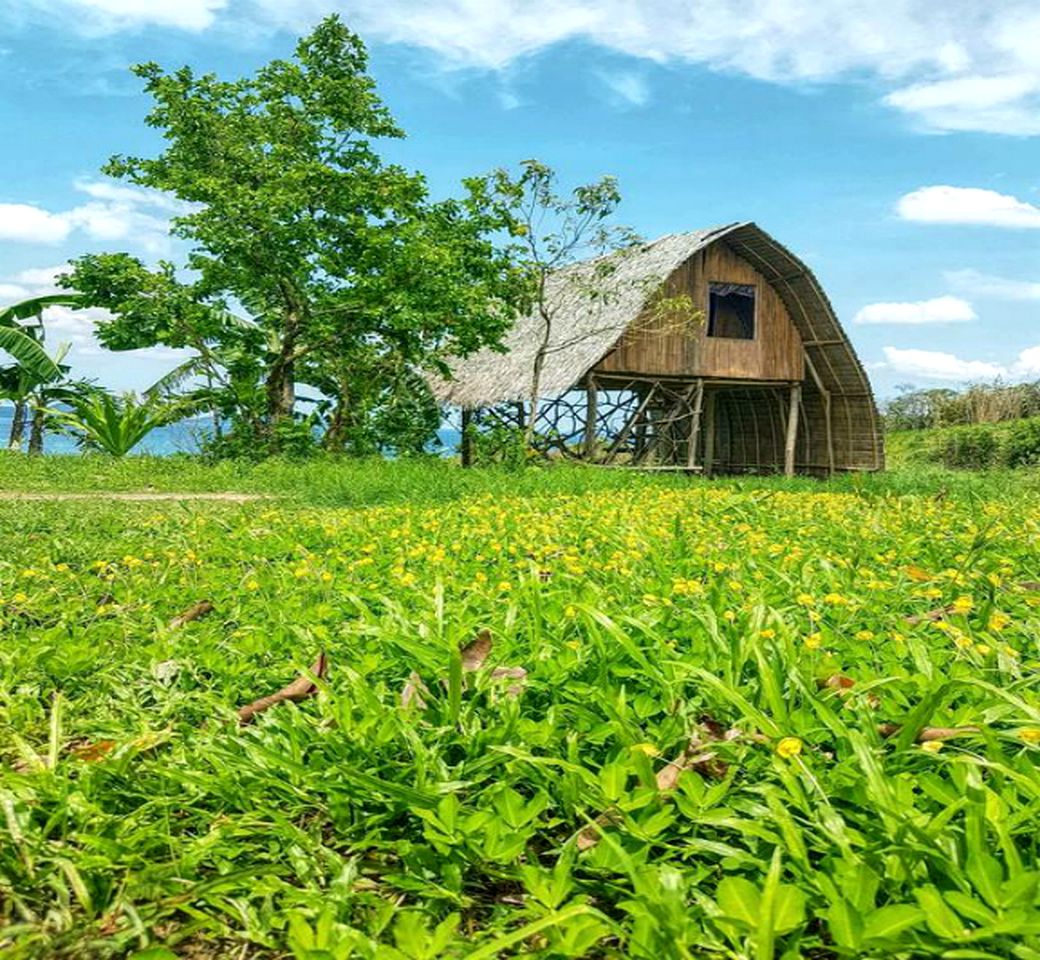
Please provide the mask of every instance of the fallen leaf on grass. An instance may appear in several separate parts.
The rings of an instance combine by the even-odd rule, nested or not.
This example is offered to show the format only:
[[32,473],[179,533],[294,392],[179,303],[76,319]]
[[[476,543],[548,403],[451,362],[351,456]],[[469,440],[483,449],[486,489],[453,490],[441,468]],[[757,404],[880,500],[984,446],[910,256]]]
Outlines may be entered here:
[[169,629],[178,629],[191,622],[199,619],[207,615],[215,609],[214,605],[208,600],[201,600],[194,604],[172,619],[169,623]]
[[428,691],[420,676],[416,671],[412,671],[401,693],[401,705],[406,708],[413,704],[420,709],[425,709],[426,703],[422,696],[422,692],[428,692]]
[[[730,768],[710,747],[710,743],[732,741],[740,737],[740,730],[726,729],[711,717],[700,717],[698,726],[682,752],[658,771],[656,775],[656,788],[664,794],[675,789],[682,773],[691,770],[711,779],[723,779]],[[620,819],[616,812],[611,811],[599,815],[594,822],[581,830],[576,839],[576,845],[579,851],[585,851],[595,846],[600,840],[600,828],[616,822]]]
[[908,565],[905,569],[907,576],[911,579],[918,582],[927,582],[933,579],[932,574],[918,566],[912,565]]
[[[844,699],[851,693],[856,684],[854,679],[842,674],[835,674],[817,681],[817,686],[822,690],[832,690],[837,697]],[[874,693],[868,693],[865,698],[868,705],[875,709],[880,706],[880,699]]]
[[70,756],[88,763],[96,763],[103,759],[116,748],[116,741],[107,739],[92,742],[88,741],[79,741],[72,744],[68,748]]
[[904,619],[907,623],[916,624],[929,621],[933,622],[942,620],[955,612],[954,606],[947,606],[928,611],[924,613],[905,616]]
[[465,672],[472,672],[478,670],[483,666],[492,649],[493,641],[491,631],[485,628],[479,631],[475,639],[471,641],[468,645],[461,649],[462,667]]
[[1019,588],[1031,592],[1036,592],[1040,591],[1040,581],[1022,581],[1017,584]]
[[[927,727],[920,729],[915,740],[919,743],[944,740],[980,733],[980,728],[973,726],[951,728],[939,727]],[[878,730],[882,737],[889,738],[900,732],[901,726],[897,724],[886,723],[878,725]]]
[[526,683],[527,672],[525,668],[521,667],[500,667],[494,669],[491,674],[492,680],[510,680],[515,682],[510,682],[506,688],[506,695],[513,698],[517,697],[522,693]]
[[259,699],[239,709],[238,714],[240,725],[247,725],[259,714],[264,712],[279,703],[287,701],[300,702],[314,696],[318,689],[314,679],[324,679],[327,673],[328,665],[326,653],[322,651],[307,673],[301,675],[291,683],[277,692]]

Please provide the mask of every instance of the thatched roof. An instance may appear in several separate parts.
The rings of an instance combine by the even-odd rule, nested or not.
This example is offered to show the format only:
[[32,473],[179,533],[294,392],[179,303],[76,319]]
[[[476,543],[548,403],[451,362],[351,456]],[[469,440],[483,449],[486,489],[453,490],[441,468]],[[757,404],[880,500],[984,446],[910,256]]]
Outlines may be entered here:
[[[641,311],[656,284],[665,280],[678,267],[730,226],[665,236],[653,242],[629,248],[604,258],[570,266],[549,278],[548,300],[553,304],[553,326],[541,379],[541,394],[550,397],[567,391],[606,355]],[[489,406],[502,401],[526,399],[530,391],[533,365],[545,327],[537,314],[519,318],[503,340],[504,353],[486,348],[453,365],[454,380],[431,380],[431,387],[439,402],[467,408]],[[616,293],[601,301],[590,301],[583,279],[592,277],[597,265],[607,261],[614,267],[604,284]]]
[[[807,387],[830,397],[837,435],[839,465],[847,468],[878,469],[884,461],[876,407],[866,374],[817,279],[803,262],[752,222],[743,222],[681,234],[675,234],[611,255],[615,269],[606,285],[617,293],[590,307],[589,297],[581,292],[580,277],[591,276],[599,261],[581,263],[562,271],[551,279],[550,297],[554,299],[554,327],[543,371],[541,395],[560,395],[572,387],[614,347],[627,328],[636,321],[656,287],[699,251],[721,240],[765,277],[784,302],[803,343],[808,368]],[[536,315],[519,319],[503,341],[504,352],[485,349],[453,365],[453,380],[433,380],[430,385],[439,402],[473,409],[528,396],[533,365],[544,327]]]

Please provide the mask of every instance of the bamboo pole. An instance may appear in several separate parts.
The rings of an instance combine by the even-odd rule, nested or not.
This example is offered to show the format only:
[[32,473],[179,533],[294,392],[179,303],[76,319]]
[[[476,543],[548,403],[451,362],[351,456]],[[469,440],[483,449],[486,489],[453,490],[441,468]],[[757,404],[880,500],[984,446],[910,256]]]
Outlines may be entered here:
[[473,412],[467,408],[462,408],[461,415],[461,439],[460,446],[461,466],[465,468],[472,466],[473,459],[472,438],[472,433],[471,428],[473,416]]
[[587,379],[586,386],[586,405],[584,443],[584,457],[590,461],[595,455],[597,418],[598,390],[595,378],[590,375]]
[[705,397],[704,405],[705,421],[704,427],[705,431],[704,452],[703,469],[705,476],[711,476],[714,457],[715,435],[716,394],[710,390]]
[[784,474],[789,477],[794,475],[795,469],[795,450],[796,446],[801,389],[801,385],[796,383],[790,387],[790,400],[787,421],[787,428],[785,448]]
[[700,430],[704,391],[704,380],[699,378],[696,382],[696,389],[692,413],[687,453],[687,467],[691,469],[696,466],[696,453]]

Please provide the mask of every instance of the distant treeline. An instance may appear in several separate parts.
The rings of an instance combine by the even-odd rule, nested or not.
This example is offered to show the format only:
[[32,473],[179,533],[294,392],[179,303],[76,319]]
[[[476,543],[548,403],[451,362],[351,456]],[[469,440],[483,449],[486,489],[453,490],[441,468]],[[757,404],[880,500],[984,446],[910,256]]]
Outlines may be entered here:
[[921,430],[964,425],[997,423],[1040,416],[1040,381],[1012,384],[997,380],[990,383],[978,383],[960,391],[947,388],[931,389],[916,389],[902,386],[900,395],[886,404],[884,410],[885,426],[888,431]]

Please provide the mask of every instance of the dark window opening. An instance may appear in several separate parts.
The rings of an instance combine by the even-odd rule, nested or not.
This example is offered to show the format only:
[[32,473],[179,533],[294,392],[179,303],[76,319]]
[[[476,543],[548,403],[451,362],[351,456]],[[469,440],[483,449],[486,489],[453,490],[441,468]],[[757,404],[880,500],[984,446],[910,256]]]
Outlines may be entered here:
[[755,336],[755,286],[727,283],[709,283],[709,312],[707,336],[714,337],[752,340]]

